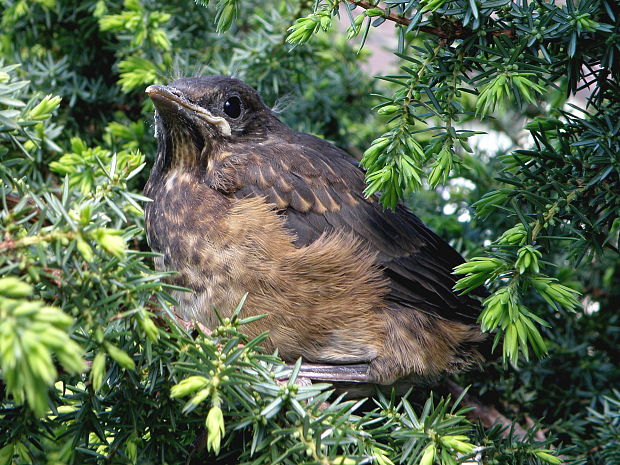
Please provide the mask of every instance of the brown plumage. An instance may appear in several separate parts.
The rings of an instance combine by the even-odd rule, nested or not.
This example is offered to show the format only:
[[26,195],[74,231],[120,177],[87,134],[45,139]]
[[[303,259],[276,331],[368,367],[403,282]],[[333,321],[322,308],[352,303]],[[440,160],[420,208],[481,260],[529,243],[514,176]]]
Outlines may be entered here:
[[194,291],[176,294],[181,315],[212,327],[217,321],[213,308],[225,316],[233,310],[245,293],[249,293],[242,315],[267,314],[244,329],[251,337],[270,330],[265,349],[277,349],[284,359],[292,362],[301,356],[305,362],[330,365],[321,369],[329,379],[353,379],[387,384],[406,376],[425,378],[469,367],[482,359],[476,348],[483,337],[475,322],[480,304],[472,298],[454,294],[452,268],[462,262],[462,257],[402,205],[394,211],[384,210],[374,197],[363,197],[364,175],[352,157],[326,141],[289,129],[266,107],[253,89],[235,78],[215,77],[179,79],[168,86],[151,86],[146,90],[156,105],[157,158],[144,192],[154,201],[146,205],[146,223],[150,247],[163,255],[155,261],[158,269],[178,271],[173,281]]

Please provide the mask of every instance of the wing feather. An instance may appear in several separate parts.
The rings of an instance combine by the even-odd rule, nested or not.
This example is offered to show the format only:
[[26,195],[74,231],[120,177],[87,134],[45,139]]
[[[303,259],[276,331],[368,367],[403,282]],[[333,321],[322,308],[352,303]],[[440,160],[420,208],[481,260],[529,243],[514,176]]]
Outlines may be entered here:
[[452,273],[453,267],[463,262],[462,257],[450,246],[424,225],[411,211],[400,204],[394,211],[383,209],[375,197],[363,198],[364,175],[354,159],[343,151],[325,141],[306,134],[285,132],[276,138],[268,139],[250,153],[230,150],[235,154],[220,162],[212,164],[206,178],[213,181],[212,187],[237,197],[262,196],[275,205],[286,218],[287,226],[296,236],[296,245],[300,247],[312,243],[325,232],[345,230],[351,232],[372,250],[377,252],[378,260],[390,282],[391,289],[387,299],[406,307],[411,307],[446,318],[472,322],[478,315],[481,306],[475,299],[455,294],[452,289],[455,279]]

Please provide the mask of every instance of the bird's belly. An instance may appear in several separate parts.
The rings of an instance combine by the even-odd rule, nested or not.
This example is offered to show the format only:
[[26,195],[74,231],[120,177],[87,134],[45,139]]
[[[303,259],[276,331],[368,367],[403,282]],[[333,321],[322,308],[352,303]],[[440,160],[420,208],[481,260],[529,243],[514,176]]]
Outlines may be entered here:
[[294,360],[300,356],[315,362],[337,361],[349,363],[373,360],[384,337],[384,324],[378,316],[383,307],[387,286],[381,271],[375,264],[375,255],[364,248],[354,238],[341,234],[324,235],[310,245],[298,248],[294,244],[295,236],[285,228],[283,218],[263,198],[229,199],[219,203],[219,210],[212,207],[220,201],[209,193],[201,192],[201,203],[191,202],[194,206],[191,210],[182,206],[173,198],[156,199],[148,208],[147,223],[149,242],[154,250],[164,255],[156,261],[156,269],[177,272],[171,279],[174,284],[192,289],[192,293],[177,291],[172,292],[179,303],[177,311],[184,318],[197,320],[210,327],[217,325],[216,310],[223,317],[231,315],[244,294],[249,293],[241,315],[246,316],[262,314],[267,316],[243,328],[249,336],[255,336],[267,330],[271,333],[265,344],[267,349],[278,348],[284,358]]

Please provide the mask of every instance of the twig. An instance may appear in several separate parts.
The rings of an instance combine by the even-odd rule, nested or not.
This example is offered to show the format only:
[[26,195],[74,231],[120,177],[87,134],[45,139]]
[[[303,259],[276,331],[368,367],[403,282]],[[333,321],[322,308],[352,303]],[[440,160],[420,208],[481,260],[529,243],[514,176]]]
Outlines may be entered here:
[[50,277],[51,282],[55,285],[60,288],[63,284],[62,280],[63,272],[61,269],[52,267],[43,267],[43,271],[49,275]]
[[[499,424],[506,428],[502,431],[502,437],[509,437],[512,427],[512,434],[521,440],[525,439],[527,435],[527,431],[518,423],[510,420],[502,414],[493,406],[487,406],[474,396],[466,393],[462,400],[461,405],[472,408],[467,414],[470,420],[480,420],[485,427],[489,428],[497,424]],[[445,384],[450,394],[455,398],[459,397],[465,389],[450,380],[446,380]],[[544,433],[539,430],[534,436],[537,441],[546,441]],[[532,421],[528,416],[529,421],[533,425]]]
[[9,210],[11,210],[18,204],[21,199],[21,198],[14,194],[6,194],[5,199],[6,197],[6,202]]
[[[5,195],[6,206],[9,213],[21,202],[23,198],[15,194],[10,193]],[[30,218],[29,222],[34,222],[38,220],[41,212],[35,202],[29,197],[26,201],[27,206],[31,209],[31,213],[33,210],[36,214],[31,218]],[[49,226],[51,223],[47,218],[43,218],[43,226]],[[2,204],[0,202],[0,208],[2,208]]]
[[[472,35],[475,33],[471,29],[465,28],[457,24],[452,26],[451,30],[446,30],[440,27],[436,27],[424,25],[416,27],[418,30],[427,33],[434,35],[444,40],[450,40],[464,38]],[[411,20],[405,17],[383,10],[385,14],[381,15],[386,19],[401,25],[407,26],[411,24]],[[351,3],[366,9],[381,8],[365,0],[347,0]],[[494,37],[505,35],[509,37],[514,36],[514,31],[509,29],[504,29],[500,30],[494,31],[488,33],[489,36]]]
[[54,231],[49,233],[40,235],[28,236],[15,240],[8,238],[1,242],[0,243],[0,251],[5,250],[12,250],[25,247],[44,242],[49,242],[54,240],[67,239],[71,240],[76,237],[76,233],[71,231],[67,232],[58,232]]

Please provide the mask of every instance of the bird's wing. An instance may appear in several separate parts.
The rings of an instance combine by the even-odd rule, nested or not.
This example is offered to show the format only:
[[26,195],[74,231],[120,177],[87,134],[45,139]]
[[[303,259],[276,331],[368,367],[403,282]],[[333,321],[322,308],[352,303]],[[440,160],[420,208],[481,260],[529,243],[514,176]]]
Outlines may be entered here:
[[263,196],[286,215],[287,226],[296,234],[296,245],[300,247],[312,243],[323,233],[331,231],[349,231],[359,238],[370,250],[377,252],[378,260],[390,282],[389,300],[446,318],[473,322],[481,309],[479,303],[470,297],[457,295],[451,290],[456,280],[452,274],[453,267],[463,262],[462,257],[450,246],[424,225],[416,216],[403,206],[398,206],[395,211],[384,209],[374,197],[364,198],[364,174],[353,158],[330,143],[306,134],[290,133],[286,137],[258,142],[254,146],[245,144],[243,150],[233,150],[219,161],[212,163],[208,178],[212,187],[239,198],[251,196]]

